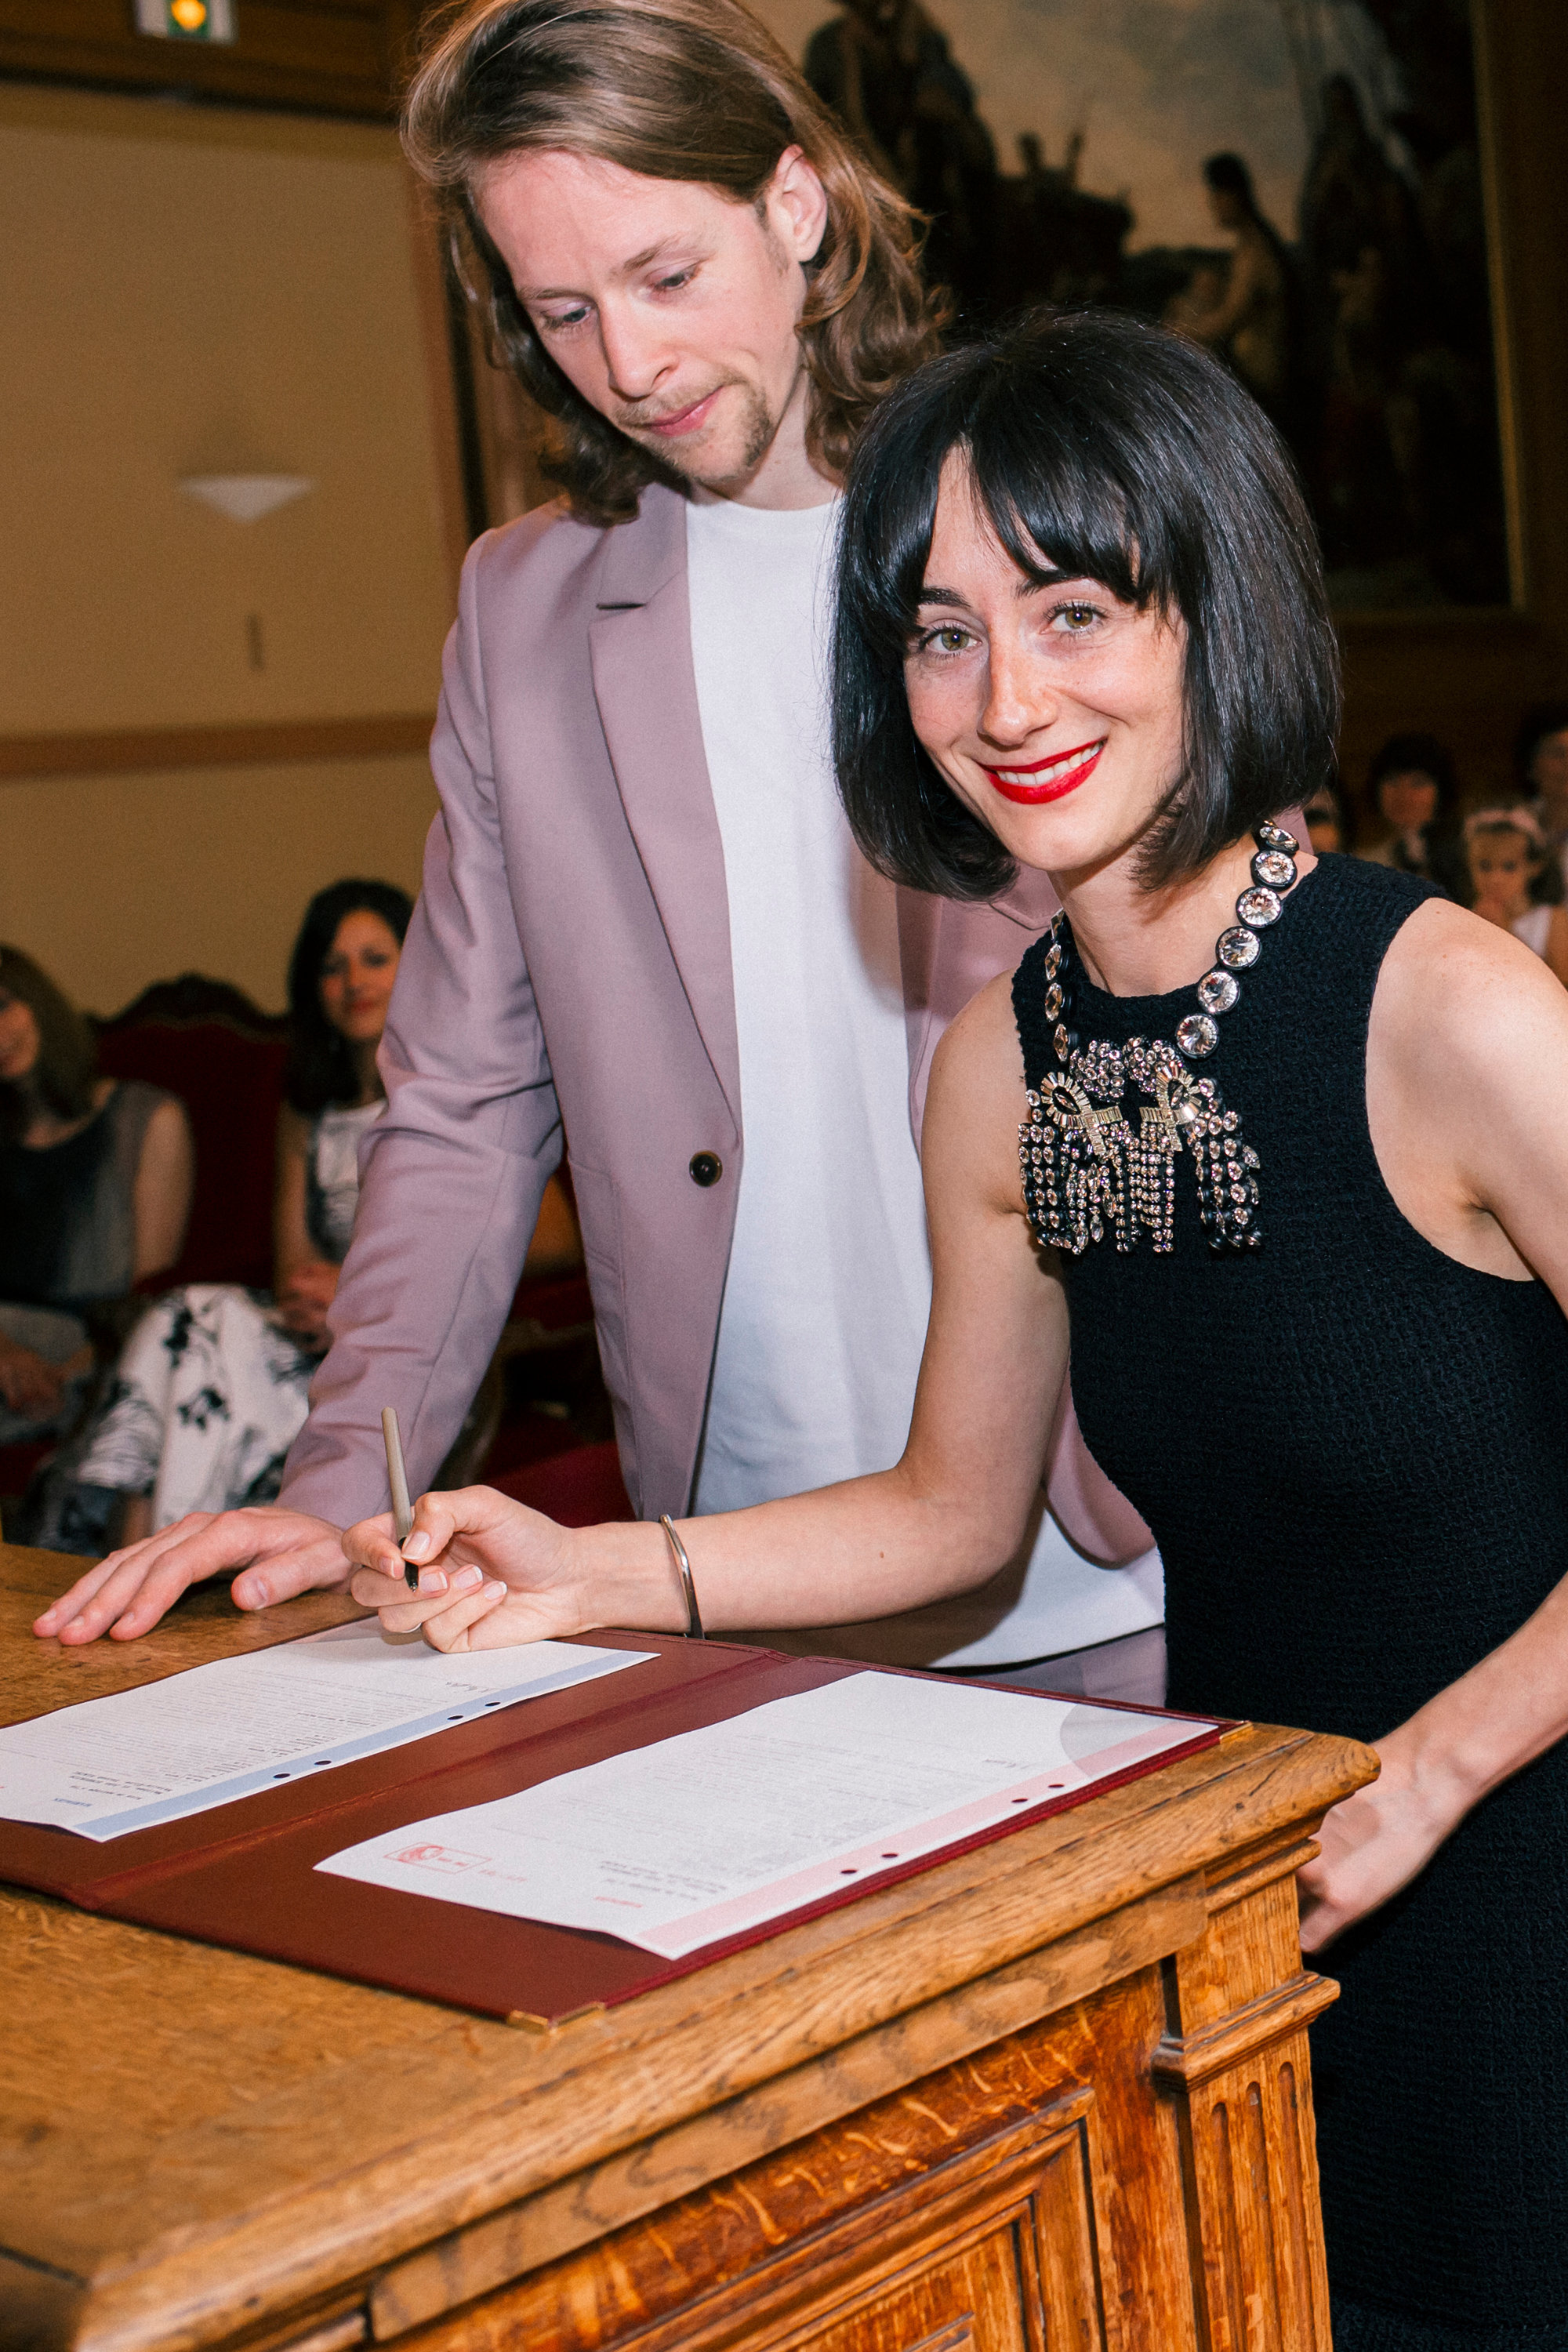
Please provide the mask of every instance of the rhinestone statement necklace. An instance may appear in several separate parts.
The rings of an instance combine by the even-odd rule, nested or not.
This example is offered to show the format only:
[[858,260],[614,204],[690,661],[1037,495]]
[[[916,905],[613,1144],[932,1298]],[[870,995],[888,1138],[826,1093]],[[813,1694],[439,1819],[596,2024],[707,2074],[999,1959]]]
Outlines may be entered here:
[[1280,918],[1284,897],[1298,881],[1296,838],[1267,822],[1256,829],[1251,886],[1236,901],[1237,923],[1220,932],[1213,967],[1195,986],[1198,1007],[1177,1024],[1173,1042],[1133,1037],[1120,1046],[1100,1039],[1083,1045],[1073,1022],[1077,954],[1064,914],[1055,917],[1044,965],[1046,1017],[1050,1024],[1058,1072],[1027,1097],[1030,1116],[1018,1130],[1026,1209],[1040,1242],[1076,1256],[1110,1232],[1118,1252],[1132,1250],[1144,1232],[1158,1255],[1173,1250],[1175,1160],[1184,1144],[1195,1161],[1200,1218],[1213,1252],[1259,1249],[1258,1155],[1241,1138],[1239,1113],[1227,1108],[1215,1083],[1194,1070],[1219,1045],[1218,1021],[1240,998],[1238,973],[1255,964],[1261,951],[1260,933]]

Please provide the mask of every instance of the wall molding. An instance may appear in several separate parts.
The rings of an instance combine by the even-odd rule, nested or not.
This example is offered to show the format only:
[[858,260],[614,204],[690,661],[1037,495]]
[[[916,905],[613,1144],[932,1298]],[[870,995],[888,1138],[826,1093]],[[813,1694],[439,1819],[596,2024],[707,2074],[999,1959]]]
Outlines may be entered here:
[[181,728],[0,736],[0,780],[326,761],[426,751],[435,719],[428,711],[347,719]]
[[0,0],[0,73],[122,91],[168,91],[211,101],[287,108],[384,121],[394,119],[418,11],[417,0],[256,0],[239,10],[238,38],[232,46],[152,39],[135,31],[129,0],[76,0],[68,12],[57,0]]

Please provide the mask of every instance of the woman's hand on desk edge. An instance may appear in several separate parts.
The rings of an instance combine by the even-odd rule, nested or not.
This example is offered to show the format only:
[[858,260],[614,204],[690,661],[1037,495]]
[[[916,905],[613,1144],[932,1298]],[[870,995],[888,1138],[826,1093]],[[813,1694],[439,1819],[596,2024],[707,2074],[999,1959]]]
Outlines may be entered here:
[[1414,1771],[1405,1751],[1400,1730],[1381,1738],[1377,1749],[1383,1767],[1379,1779],[1329,1811],[1319,1834],[1320,1854],[1298,1873],[1303,1953],[1323,1952],[1347,1929],[1385,1903],[1419,1874],[1468,1809],[1458,1789]]
[[[389,1514],[363,1520],[345,1532],[342,1548],[356,1569],[350,1587],[355,1600],[378,1611],[387,1633],[422,1632],[432,1646],[447,1653],[479,1650],[574,1634],[606,1620],[586,1609],[571,1530],[488,1486],[422,1495],[416,1505],[413,1528],[401,1552],[395,1540]],[[409,1591],[404,1571],[405,1559],[420,1567],[418,1594]]]
[[113,1639],[129,1640],[147,1633],[189,1586],[231,1570],[238,1570],[231,1592],[237,1606],[247,1610],[262,1609],[314,1589],[343,1588],[349,1573],[340,1529],[322,1519],[279,1506],[262,1505],[218,1514],[194,1513],[140,1542],[111,1553],[89,1569],[33,1622],[36,1634],[78,1646],[108,1632]]

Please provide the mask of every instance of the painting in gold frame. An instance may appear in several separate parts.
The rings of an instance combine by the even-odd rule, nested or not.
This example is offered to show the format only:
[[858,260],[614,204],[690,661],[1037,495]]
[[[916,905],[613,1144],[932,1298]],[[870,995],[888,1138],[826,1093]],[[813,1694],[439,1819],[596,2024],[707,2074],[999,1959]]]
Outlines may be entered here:
[[877,160],[931,218],[930,267],[953,290],[962,334],[1037,300],[1108,302],[1180,327],[1218,350],[1270,410],[1291,446],[1319,523],[1336,611],[1361,618],[1517,609],[1524,601],[1510,375],[1488,68],[1488,0],[857,0],[827,16],[819,0],[754,0],[761,13]]

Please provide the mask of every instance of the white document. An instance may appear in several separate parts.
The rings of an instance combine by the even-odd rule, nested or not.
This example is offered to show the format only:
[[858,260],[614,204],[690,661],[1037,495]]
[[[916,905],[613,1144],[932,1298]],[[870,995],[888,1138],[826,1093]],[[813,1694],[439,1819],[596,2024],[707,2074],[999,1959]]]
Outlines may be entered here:
[[386,1637],[374,1618],[196,1668],[0,1729],[0,1818],[67,1827],[100,1843],[398,1746],[534,1696],[627,1668],[653,1654],[549,1641],[465,1655],[445,1656],[416,1636]]
[[1184,1743],[1209,1726],[1039,1696],[867,1672],[557,1777],[510,1798],[413,1822],[322,1860],[318,1869],[370,1884],[548,1923],[607,1933],[671,1959],[728,1937]]

